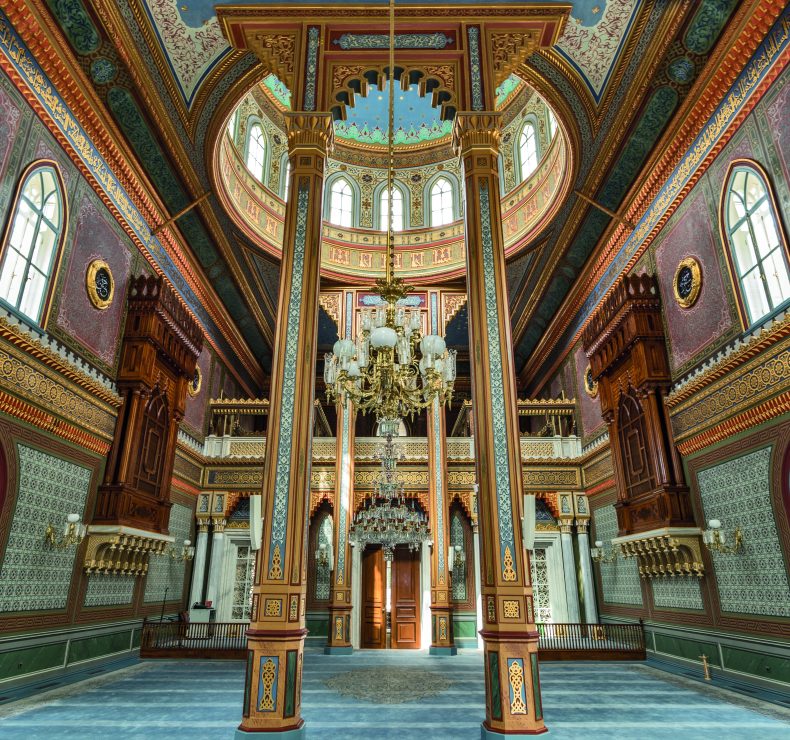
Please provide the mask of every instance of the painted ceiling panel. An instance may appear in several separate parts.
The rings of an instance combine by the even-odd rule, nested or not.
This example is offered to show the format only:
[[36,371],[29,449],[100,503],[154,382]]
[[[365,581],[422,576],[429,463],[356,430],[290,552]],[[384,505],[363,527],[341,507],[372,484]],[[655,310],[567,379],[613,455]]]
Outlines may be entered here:
[[[200,85],[218,62],[230,51],[222,35],[211,0],[139,0],[145,8],[184,102],[189,108]],[[598,103],[601,97],[643,0],[571,0],[573,7],[565,32],[557,47],[558,52],[570,63]],[[236,0],[235,5],[267,5],[260,0]],[[422,5],[447,4],[439,0],[423,0]],[[542,4],[563,4],[566,0],[543,0]],[[315,5],[346,0],[311,0]],[[388,0],[367,0],[369,4],[386,4]],[[503,5],[519,0],[501,0]]]

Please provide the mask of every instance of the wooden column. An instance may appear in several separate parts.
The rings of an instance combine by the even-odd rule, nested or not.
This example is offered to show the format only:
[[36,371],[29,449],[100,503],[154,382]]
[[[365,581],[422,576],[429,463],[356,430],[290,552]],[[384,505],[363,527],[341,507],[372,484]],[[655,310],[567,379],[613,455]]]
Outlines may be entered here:
[[432,629],[430,655],[457,655],[453,634],[453,616],[450,565],[448,561],[448,549],[450,542],[449,499],[447,481],[447,450],[445,412],[437,397],[428,410],[429,484],[429,501],[431,529],[433,537],[433,546],[431,550],[431,625]]
[[305,630],[307,501],[309,496],[318,305],[321,229],[325,162],[332,135],[330,114],[295,112],[287,114],[291,174],[283,244],[283,253],[271,383],[270,413],[264,469],[264,543],[258,554],[253,599],[243,720],[237,734],[241,736],[254,732],[303,733],[304,723],[300,715],[302,658]]
[[350,400],[337,404],[337,444],[333,528],[333,546],[334,568],[331,575],[329,634],[325,654],[351,654],[353,650],[351,639],[352,590],[351,585],[351,549],[348,536],[351,521],[354,513],[353,500],[354,454],[354,424],[356,412]]
[[538,676],[537,635],[534,618],[528,555],[523,546],[520,520],[523,489],[511,330],[505,275],[505,259],[498,170],[499,129],[497,112],[483,111],[457,114],[454,139],[462,160],[465,194],[465,223],[474,423],[477,477],[479,485],[479,512],[481,555],[481,584],[484,618],[481,634],[484,642],[486,693],[486,718],[482,728],[483,738],[544,733]]

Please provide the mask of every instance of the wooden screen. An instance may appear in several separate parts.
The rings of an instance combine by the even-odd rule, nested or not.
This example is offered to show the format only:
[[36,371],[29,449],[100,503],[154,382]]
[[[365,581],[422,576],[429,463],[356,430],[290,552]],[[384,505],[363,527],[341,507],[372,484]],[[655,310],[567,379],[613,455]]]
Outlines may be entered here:
[[621,397],[619,408],[618,430],[624,470],[626,494],[627,498],[632,499],[649,492],[655,488],[656,484],[648,450],[645,418],[642,407],[637,398],[631,394],[626,394]]

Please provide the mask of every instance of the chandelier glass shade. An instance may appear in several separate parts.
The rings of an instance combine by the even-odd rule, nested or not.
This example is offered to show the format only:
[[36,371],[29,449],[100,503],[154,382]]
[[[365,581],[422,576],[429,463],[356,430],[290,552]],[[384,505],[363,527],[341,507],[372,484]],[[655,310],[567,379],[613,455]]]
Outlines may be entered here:
[[[394,276],[394,225],[395,209],[389,209],[387,236],[386,275],[378,280],[374,288],[381,298],[380,305],[364,310],[361,317],[361,332],[355,342],[350,339],[341,339],[335,343],[332,353],[325,354],[324,375],[328,399],[344,402],[349,398],[361,413],[374,412],[379,422],[391,424],[400,419],[413,416],[430,405],[437,397],[442,405],[451,401],[456,372],[456,351],[447,349],[444,338],[436,334],[422,335],[422,313],[419,307],[409,309],[400,303],[413,289]],[[393,203],[394,181],[394,69],[394,3],[390,0],[389,75],[389,135],[388,202]]]
[[374,490],[364,501],[362,507],[356,514],[349,530],[349,540],[363,548],[369,544],[382,545],[384,553],[384,559],[389,562],[393,559],[395,547],[399,545],[408,546],[410,550],[417,550],[423,543],[431,538],[427,518],[415,500],[406,498],[402,482],[398,481],[397,470],[397,455],[392,434],[386,434],[386,440],[381,453],[381,473]]

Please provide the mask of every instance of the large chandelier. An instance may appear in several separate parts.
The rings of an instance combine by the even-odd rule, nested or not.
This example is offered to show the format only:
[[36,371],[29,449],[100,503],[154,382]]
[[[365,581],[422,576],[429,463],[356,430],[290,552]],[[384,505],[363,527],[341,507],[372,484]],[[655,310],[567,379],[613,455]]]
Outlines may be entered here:
[[387,433],[381,454],[381,474],[375,485],[374,492],[366,497],[361,508],[356,514],[349,530],[349,540],[363,548],[369,544],[380,544],[383,548],[385,561],[392,561],[396,545],[407,545],[411,551],[417,550],[423,542],[431,539],[426,515],[420,509],[416,501],[405,497],[403,483],[397,480],[397,455],[392,434]]
[[375,289],[381,297],[383,304],[361,311],[362,332],[355,342],[348,338],[336,341],[332,352],[325,355],[324,375],[328,400],[351,400],[361,413],[374,412],[380,422],[391,424],[396,420],[414,415],[432,404],[436,398],[443,404],[451,401],[456,372],[456,351],[447,349],[444,338],[435,334],[422,335],[422,317],[419,307],[410,309],[400,303],[413,288],[394,276],[394,89],[395,85],[394,64],[394,3],[390,1],[389,58],[388,199],[388,215],[386,273],[384,278],[377,280]]

